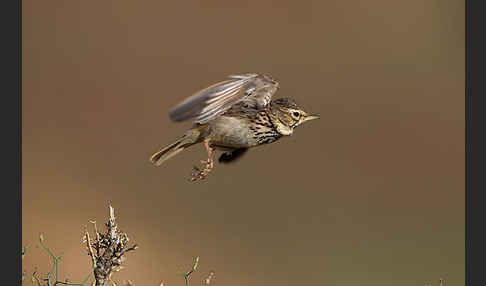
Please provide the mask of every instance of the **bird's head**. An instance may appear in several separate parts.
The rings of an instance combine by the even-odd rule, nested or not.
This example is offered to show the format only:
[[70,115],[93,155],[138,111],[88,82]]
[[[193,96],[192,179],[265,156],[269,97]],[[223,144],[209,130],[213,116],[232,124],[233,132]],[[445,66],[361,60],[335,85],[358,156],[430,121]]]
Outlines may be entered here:
[[304,122],[311,120],[320,118],[320,116],[315,114],[309,114],[302,109],[302,108],[298,106],[295,100],[287,98],[279,98],[271,102],[271,108],[274,119],[274,123],[276,126],[279,133],[286,136],[292,135],[294,129],[298,126]]

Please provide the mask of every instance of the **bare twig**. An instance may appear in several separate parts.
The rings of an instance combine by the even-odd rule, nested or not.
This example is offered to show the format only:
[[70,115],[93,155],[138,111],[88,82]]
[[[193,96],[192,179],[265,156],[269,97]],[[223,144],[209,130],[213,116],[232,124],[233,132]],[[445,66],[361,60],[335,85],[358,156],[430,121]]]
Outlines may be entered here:
[[186,283],[186,286],[189,286],[189,277],[197,268],[199,260],[199,257],[195,257],[193,266],[192,266],[191,270],[184,274],[184,278]]
[[96,268],[96,259],[92,249],[91,242],[90,238],[89,233],[86,228],[85,237],[86,235],[86,242],[89,253],[92,259],[92,267],[95,268]]
[[101,241],[99,232],[98,231],[96,221],[91,221],[89,222],[93,224],[96,237],[96,240],[98,244],[96,250],[97,248],[97,256],[101,255],[100,254],[99,252],[100,248],[99,242]]
[[130,251],[137,249],[137,244],[127,248],[129,240],[128,235],[120,231],[116,223],[114,208],[110,204],[109,209],[109,217],[105,225],[106,227],[106,232],[102,233],[97,230],[95,222],[93,223],[95,226],[95,238],[93,242],[87,231],[85,235],[88,253],[92,259],[94,267],[95,285],[98,286],[105,286],[108,281],[115,285],[111,278],[114,272],[119,272],[122,268],[122,264],[125,259],[125,254]]

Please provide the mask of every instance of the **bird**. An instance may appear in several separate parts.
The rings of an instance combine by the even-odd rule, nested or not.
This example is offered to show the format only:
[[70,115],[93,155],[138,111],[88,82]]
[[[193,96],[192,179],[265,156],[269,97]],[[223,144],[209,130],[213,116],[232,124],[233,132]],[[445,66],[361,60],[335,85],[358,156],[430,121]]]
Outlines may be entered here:
[[222,164],[229,164],[237,161],[251,148],[275,142],[283,137],[292,135],[295,128],[305,122],[320,118],[319,114],[310,114],[305,111],[291,98],[272,98],[279,88],[279,82],[267,75],[254,73],[249,74],[229,75],[228,79],[217,83],[198,91],[174,107],[169,113],[169,118],[175,122],[191,121],[195,124],[173,143],[162,148],[150,157],[150,162],[155,166],[159,166],[171,158],[190,147],[200,143],[204,144],[208,156],[207,160],[202,160],[203,168],[194,167],[190,181],[198,181],[206,178],[214,166],[214,154],[216,150],[223,152],[217,161]]

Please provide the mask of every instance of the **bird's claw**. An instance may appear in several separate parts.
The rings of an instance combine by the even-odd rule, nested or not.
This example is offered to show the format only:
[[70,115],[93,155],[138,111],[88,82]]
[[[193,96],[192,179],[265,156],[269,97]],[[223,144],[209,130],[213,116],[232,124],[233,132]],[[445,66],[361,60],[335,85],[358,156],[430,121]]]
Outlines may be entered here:
[[201,169],[196,166],[193,167],[193,170],[192,175],[190,179],[190,181],[194,182],[195,181],[202,180],[206,178],[213,167],[213,162],[209,159],[205,160],[202,160],[201,163],[207,165],[203,168],[205,169]]

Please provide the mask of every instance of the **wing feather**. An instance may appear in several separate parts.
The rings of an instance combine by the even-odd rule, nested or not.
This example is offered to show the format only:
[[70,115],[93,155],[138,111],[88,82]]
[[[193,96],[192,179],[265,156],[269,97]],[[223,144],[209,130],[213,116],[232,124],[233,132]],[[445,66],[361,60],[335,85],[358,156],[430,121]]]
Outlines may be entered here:
[[263,108],[270,102],[273,95],[278,88],[278,83],[269,77],[264,75],[254,74],[247,74],[243,75],[230,75],[228,80],[221,82],[215,84],[199,91],[182,102],[171,110],[169,114],[170,118],[175,121],[183,121],[190,120],[202,124],[211,120],[228,110],[235,104],[242,101],[246,101],[257,108]]

